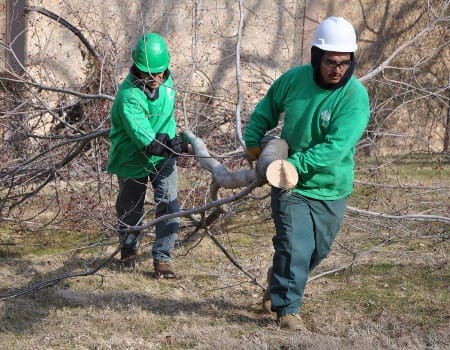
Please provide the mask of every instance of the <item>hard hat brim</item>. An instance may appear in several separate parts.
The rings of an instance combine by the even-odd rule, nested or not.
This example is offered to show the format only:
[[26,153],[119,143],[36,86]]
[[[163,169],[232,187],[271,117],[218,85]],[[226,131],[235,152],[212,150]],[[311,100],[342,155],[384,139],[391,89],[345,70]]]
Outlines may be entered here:
[[315,46],[319,48],[324,51],[339,52],[346,52],[351,53],[356,51],[357,49],[357,44],[349,46],[345,46],[339,45],[340,46],[335,45],[319,44],[313,43],[314,44],[311,46]]

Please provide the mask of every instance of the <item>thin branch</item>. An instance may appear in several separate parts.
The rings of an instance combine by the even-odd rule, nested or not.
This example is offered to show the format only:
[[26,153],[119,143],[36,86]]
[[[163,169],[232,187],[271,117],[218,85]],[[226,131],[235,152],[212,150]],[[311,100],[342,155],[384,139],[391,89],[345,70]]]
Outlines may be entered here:
[[439,186],[431,186],[413,185],[407,184],[401,185],[403,184],[394,185],[384,184],[365,181],[359,180],[354,180],[354,183],[362,185],[367,186],[382,188],[403,189],[408,189],[429,190],[442,190],[449,189],[450,187],[450,186],[445,185]]
[[361,209],[349,206],[347,206],[347,210],[354,213],[380,218],[396,220],[404,219],[406,220],[425,221],[438,222],[442,222],[450,224],[450,217],[434,215],[409,214],[401,215],[392,215],[384,213],[380,213]]
[[[98,137],[107,136],[109,132],[109,129],[103,129],[79,136],[71,136],[73,137],[66,136],[64,139],[66,140],[52,146],[52,150],[72,143],[83,142],[81,149],[83,149],[89,141]],[[28,165],[38,160],[50,151],[46,150],[36,155],[12,169],[7,172],[3,169],[0,175],[5,174],[9,176],[13,176],[16,172],[24,168]],[[59,163],[63,165],[67,164],[68,162],[63,160]],[[4,178],[1,175],[0,178]],[[66,158],[70,156],[66,156]],[[72,158],[68,160],[72,160]]]
[[99,56],[89,42],[84,36],[79,29],[74,26],[66,20],[60,16],[44,8],[35,6],[26,6],[25,9],[25,13],[34,11],[44,15],[61,24],[68,29],[77,36],[94,58],[99,62]]
[[385,69],[389,67],[389,65],[394,59],[398,54],[406,48],[412,45],[432,30],[431,25],[425,28],[418,34],[412,39],[405,42],[401,45],[383,62],[375,69],[364,76],[359,78],[360,82],[364,82],[371,79],[380,73]]
[[204,212],[210,209],[215,207],[219,207],[223,205],[237,200],[244,197],[253,191],[255,188],[260,186],[260,180],[255,180],[246,187],[239,192],[227,197],[222,198],[208,203],[200,207],[193,208],[189,210],[183,210],[179,212],[165,215],[154,219],[142,226],[138,227],[131,226],[127,229],[132,230],[140,230],[147,229],[155,225],[160,222],[177,217],[188,217],[193,214],[200,213]]
[[25,288],[21,289],[14,290],[6,293],[0,294],[0,301],[11,299],[21,296],[29,294],[33,292],[41,290],[52,286],[63,280],[68,279],[93,275],[97,272],[104,266],[111,261],[114,256],[120,251],[121,247],[120,245],[110,256],[101,263],[94,268],[83,272],[67,274],[63,275],[57,276],[53,278],[36,282]]
[[230,254],[226,249],[217,239],[213,234],[211,234],[208,228],[205,228],[206,235],[214,242],[230,261],[236,267],[252,280],[252,282],[264,290],[265,288],[258,282],[256,278],[242,267]]
[[64,159],[57,163],[51,168],[46,170],[38,175],[41,176],[47,176],[45,180],[36,188],[32,191],[22,196],[22,198],[16,202],[15,202],[9,206],[10,210],[16,207],[25,201],[39,192],[49,183],[56,177],[56,171],[61,168],[62,168],[69,163],[79,155],[89,142],[88,140],[83,141],[67,155]]
[[46,86],[42,84],[29,82],[30,81],[17,80],[1,78],[0,80],[6,80],[24,84],[24,85],[36,87],[43,90],[66,94],[71,95],[85,99],[90,99],[94,100],[101,99],[112,101],[114,101],[114,96],[103,94],[88,94],[82,93],[78,91],[67,89],[56,88],[51,86]]
[[339,273],[340,272],[347,270],[352,267],[355,261],[354,260],[350,263],[337,268],[324,272],[309,278],[308,277],[308,282],[330,275]]
[[[197,69],[197,48],[198,38],[197,27],[198,23],[197,20],[198,14],[197,16],[198,5],[197,1],[194,1],[193,6],[193,19],[192,24],[193,30],[193,34],[191,38],[191,48],[192,46],[191,53],[192,63],[190,71],[188,77],[188,83],[191,84],[193,76]],[[183,94],[182,104],[184,121],[185,127],[188,128],[189,124],[187,116],[187,110],[186,103],[187,97],[192,95],[189,92],[189,94],[185,91]]]
[[241,55],[240,51],[241,47],[242,31],[244,23],[244,15],[243,0],[239,0],[239,13],[240,17],[238,31],[237,35],[236,54],[236,74],[237,92],[237,96],[238,100],[236,106],[236,136],[243,149],[245,149],[245,144],[243,140],[242,135],[241,114],[240,116],[242,101],[243,101],[241,83],[241,70],[240,55]]

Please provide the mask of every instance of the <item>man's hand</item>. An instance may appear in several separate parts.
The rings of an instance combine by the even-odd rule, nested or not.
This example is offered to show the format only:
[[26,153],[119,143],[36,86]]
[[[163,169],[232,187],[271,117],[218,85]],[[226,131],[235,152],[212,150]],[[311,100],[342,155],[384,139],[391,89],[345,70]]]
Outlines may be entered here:
[[171,142],[169,135],[164,133],[159,133],[155,135],[155,139],[148,145],[145,147],[145,151],[147,155],[152,156],[150,155],[155,155],[165,157],[169,157],[172,152],[170,150],[170,140]]
[[170,147],[173,152],[177,154],[188,153],[189,151],[188,143],[184,142],[181,136],[175,136],[174,138],[170,140]]
[[260,147],[253,147],[251,148],[247,148],[247,156],[250,161],[254,161],[257,160],[261,152],[261,151]]
[[181,136],[176,136],[170,140],[169,134],[162,133],[158,133],[153,141],[149,145],[145,147],[145,151],[149,156],[154,155],[166,157],[176,156],[183,153],[188,153],[189,151],[188,143],[184,142]]

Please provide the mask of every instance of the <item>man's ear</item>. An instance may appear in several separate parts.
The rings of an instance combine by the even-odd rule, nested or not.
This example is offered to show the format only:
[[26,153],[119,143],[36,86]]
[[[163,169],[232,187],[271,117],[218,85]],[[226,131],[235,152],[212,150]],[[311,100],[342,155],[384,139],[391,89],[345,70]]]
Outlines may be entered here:
[[171,74],[169,69],[168,69],[164,72],[163,77],[163,81],[165,81],[169,78],[170,74]]

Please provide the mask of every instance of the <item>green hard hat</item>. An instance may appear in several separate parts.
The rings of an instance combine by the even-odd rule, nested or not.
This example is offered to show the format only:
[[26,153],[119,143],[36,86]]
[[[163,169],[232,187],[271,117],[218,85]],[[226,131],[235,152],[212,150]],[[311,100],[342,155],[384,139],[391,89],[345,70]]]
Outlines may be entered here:
[[163,38],[159,34],[153,33],[148,33],[141,36],[137,41],[132,53],[133,62],[137,67],[140,70],[147,73],[157,73],[166,71],[168,69],[170,61],[170,55],[166,44]]

